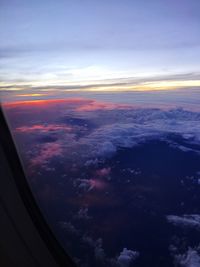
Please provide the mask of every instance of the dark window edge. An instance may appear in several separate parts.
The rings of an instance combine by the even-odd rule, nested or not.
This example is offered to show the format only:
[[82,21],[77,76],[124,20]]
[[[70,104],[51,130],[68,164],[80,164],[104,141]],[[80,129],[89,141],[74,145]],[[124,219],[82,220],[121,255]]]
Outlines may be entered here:
[[54,235],[48,224],[44,218],[42,213],[36,202],[27,180],[24,171],[14,142],[3,111],[1,104],[0,105],[0,142],[11,172],[15,182],[17,188],[24,205],[36,228],[40,236],[44,242],[46,246],[58,265],[58,266],[63,267],[69,266],[76,267],[75,263],[72,260],[67,254],[64,249],[58,241]]

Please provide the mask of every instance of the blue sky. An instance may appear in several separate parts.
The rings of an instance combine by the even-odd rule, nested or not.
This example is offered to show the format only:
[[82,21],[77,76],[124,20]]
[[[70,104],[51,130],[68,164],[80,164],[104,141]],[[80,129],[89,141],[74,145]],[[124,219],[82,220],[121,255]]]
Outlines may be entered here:
[[[167,81],[172,80],[176,82],[178,77],[180,87],[186,82],[194,80],[190,86],[199,86],[200,54],[200,0],[156,0],[148,1],[140,0],[108,1],[82,0],[66,1],[62,0],[58,1],[42,0],[44,1],[2,0],[0,4],[0,33],[1,37],[0,52],[0,68],[1,90],[29,90],[29,92],[42,93],[39,89],[52,87],[59,86],[67,86],[67,89],[77,87],[98,84],[120,83],[125,77],[130,85],[133,80],[146,82],[150,79]],[[122,85],[119,90],[124,90]]]

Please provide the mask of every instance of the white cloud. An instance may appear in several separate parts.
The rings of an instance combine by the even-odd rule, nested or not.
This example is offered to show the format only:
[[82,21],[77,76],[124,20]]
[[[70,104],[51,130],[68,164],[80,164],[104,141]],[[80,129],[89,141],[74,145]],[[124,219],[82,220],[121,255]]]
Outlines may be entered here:
[[124,267],[129,267],[131,263],[139,257],[139,252],[137,251],[130,250],[126,248],[122,248],[124,249],[120,252],[120,255],[114,258],[111,258],[107,256],[103,247],[103,242],[102,238],[98,238],[97,240],[94,240],[91,236],[85,235],[82,237],[82,241],[94,249],[94,255],[96,260],[101,262],[104,263],[102,266]]
[[189,247],[189,248],[185,254],[181,254],[175,255],[175,260],[180,266],[185,267],[200,267],[200,256],[197,250]]
[[[196,112],[187,111],[180,108],[167,111],[156,109],[139,109],[121,110],[117,109],[105,112],[103,111],[96,111],[96,118],[90,118],[98,122],[97,128],[93,130],[90,134],[79,139],[79,144],[88,146],[88,151],[93,158],[96,156],[109,156],[115,153],[118,147],[132,147],[146,141],[154,139],[167,141],[171,144],[184,151],[191,151],[200,152],[198,146],[194,149],[189,145],[199,145],[200,137],[200,113]],[[177,141],[177,138],[171,139],[172,135],[179,135],[183,138],[184,144]],[[93,111],[92,117],[94,117],[94,113]],[[87,113],[85,116],[89,116]]]
[[94,166],[98,166],[99,161],[98,160],[96,157],[95,159],[91,159],[86,161],[84,165],[87,167]]
[[117,262],[120,267],[129,267],[131,262],[136,259],[139,255],[139,252],[130,250],[126,249],[128,248],[123,248],[123,249],[118,258],[117,257]]
[[193,214],[189,215],[185,215],[181,216],[173,215],[169,215],[167,216],[167,220],[171,223],[177,226],[187,227],[191,227],[200,230],[200,215],[198,214]]

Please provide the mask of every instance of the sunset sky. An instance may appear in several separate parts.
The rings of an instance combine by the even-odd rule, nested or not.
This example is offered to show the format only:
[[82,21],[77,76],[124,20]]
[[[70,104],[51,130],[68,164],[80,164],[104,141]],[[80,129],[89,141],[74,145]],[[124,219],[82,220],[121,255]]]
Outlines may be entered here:
[[67,92],[102,91],[146,91],[182,88],[200,88],[200,0],[155,0],[147,1],[143,0],[105,1],[78,0],[70,1],[65,0],[51,1],[2,0],[0,4],[0,88],[2,99],[6,101],[13,100],[46,98],[58,95],[63,98]]
[[200,47],[200,0],[0,0],[0,108],[3,112],[29,185],[39,209],[61,246],[78,266],[92,267],[171,266],[200,267],[200,245],[199,241],[200,217]]

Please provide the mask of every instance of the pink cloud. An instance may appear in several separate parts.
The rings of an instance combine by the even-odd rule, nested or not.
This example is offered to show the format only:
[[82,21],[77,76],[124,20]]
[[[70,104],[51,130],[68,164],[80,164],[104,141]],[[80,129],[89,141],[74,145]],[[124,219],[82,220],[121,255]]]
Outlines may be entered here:
[[39,100],[29,100],[4,103],[3,104],[4,108],[7,109],[11,109],[16,108],[25,111],[31,110],[32,112],[33,108],[35,112],[37,112],[41,113],[41,110],[45,112],[47,112],[47,108],[53,108],[54,110],[58,108],[68,108],[81,111],[86,111],[102,109],[126,108],[134,107],[132,106],[134,105],[124,104],[118,104],[105,101],[98,101],[94,99],[91,99],[83,97],[78,97],[80,98],[59,99],[51,100],[53,99]]
[[63,131],[61,130],[67,131],[71,131],[72,128],[68,126],[64,125],[51,124],[47,125],[38,124],[30,126],[25,126],[19,127],[15,129],[18,132],[24,133],[28,133],[37,132],[46,133],[54,131]]
[[87,111],[104,110],[109,110],[118,108],[119,109],[129,108],[132,106],[128,105],[124,104],[124,105],[115,104],[107,102],[102,102],[94,100],[90,100],[92,101],[86,102],[86,101],[81,103],[81,105],[77,106],[76,111]]
[[87,191],[91,191],[92,189],[101,190],[105,189],[107,187],[107,183],[99,179],[93,178],[91,179],[79,179],[80,185],[79,183],[79,188],[82,188]]
[[37,166],[46,165],[48,160],[52,159],[54,157],[58,156],[62,156],[63,149],[62,148],[61,144],[57,143],[46,143],[41,145],[40,146],[40,150],[38,154],[38,155],[31,159],[31,165],[32,167]]
[[96,188],[94,189],[102,190],[106,187],[106,183],[105,182],[98,179],[94,179],[96,178],[92,179],[89,180],[90,186],[91,189]]
[[109,167],[105,168],[103,168],[96,171],[96,174],[101,177],[108,176],[110,174],[111,170],[111,168]]

